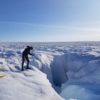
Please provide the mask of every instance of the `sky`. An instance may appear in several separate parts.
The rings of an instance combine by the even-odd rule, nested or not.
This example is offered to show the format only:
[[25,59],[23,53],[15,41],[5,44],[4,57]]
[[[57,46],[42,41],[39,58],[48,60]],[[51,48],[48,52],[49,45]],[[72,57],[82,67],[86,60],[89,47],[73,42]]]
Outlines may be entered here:
[[3,42],[15,42],[19,41],[24,42],[57,42],[76,41],[100,41],[100,0],[0,0],[0,41]]

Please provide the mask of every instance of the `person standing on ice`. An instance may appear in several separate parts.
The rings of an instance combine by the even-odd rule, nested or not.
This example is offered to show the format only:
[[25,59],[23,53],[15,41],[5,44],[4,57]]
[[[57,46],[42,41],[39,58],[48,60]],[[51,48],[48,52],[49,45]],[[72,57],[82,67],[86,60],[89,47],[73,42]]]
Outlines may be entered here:
[[26,68],[29,69],[29,59],[28,55],[34,55],[29,51],[33,50],[33,47],[27,46],[23,52],[22,55],[22,72],[24,69],[24,63],[26,60],[27,64]]

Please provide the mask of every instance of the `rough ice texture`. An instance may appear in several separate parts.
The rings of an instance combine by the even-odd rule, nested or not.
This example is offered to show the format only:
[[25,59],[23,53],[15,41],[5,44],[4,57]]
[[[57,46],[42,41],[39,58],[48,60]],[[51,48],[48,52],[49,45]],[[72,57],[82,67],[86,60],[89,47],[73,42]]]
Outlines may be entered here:
[[[57,87],[60,87],[61,96],[65,98],[67,100],[100,100],[100,48],[100,43],[98,42],[77,42],[75,43],[7,43],[9,44],[1,43],[0,46],[0,66],[4,67],[0,72],[1,73],[7,74],[7,77],[1,78],[0,83],[1,81],[0,89],[1,93],[0,96],[1,100],[18,100],[19,98],[22,100],[33,100],[35,97],[35,100],[63,100],[54,90],[53,88],[57,89]],[[21,72],[20,73],[21,65],[21,54],[23,50],[26,45],[29,45],[34,46],[35,50],[33,51],[35,55],[35,56],[29,58],[31,59],[30,66],[32,69],[27,71]]]
[[[21,54],[23,45],[21,48],[19,47],[17,49],[16,45],[17,44],[10,45],[12,44],[2,44],[0,47],[0,74],[3,75],[7,75],[4,77],[0,78],[0,100],[63,100],[56,92],[52,87],[52,86],[48,79],[47,80],[47,75],[38,69],[41,69],[42,65],[42,63],[38,60],[34,58],[30,58],[31,60],[30,67],[33,69],[23,71],[22,73],[21,68]],[[44,63],[45,58],[46,60],[45,56],[43,56],[44,58],[40,60]],[[19,44],[17,45],[18,47],[19,45]]]

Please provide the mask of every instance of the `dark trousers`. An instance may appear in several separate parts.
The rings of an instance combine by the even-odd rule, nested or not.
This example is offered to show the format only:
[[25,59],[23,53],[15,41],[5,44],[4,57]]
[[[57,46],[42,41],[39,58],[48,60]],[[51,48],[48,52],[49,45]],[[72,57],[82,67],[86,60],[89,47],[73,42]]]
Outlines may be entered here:
[[23,54],[22,59],[22,70],[24,70],[24,63],[26,60],[27,64],[26,68],[28,69],[29,67],[29,60],[28,56],[24,56]]

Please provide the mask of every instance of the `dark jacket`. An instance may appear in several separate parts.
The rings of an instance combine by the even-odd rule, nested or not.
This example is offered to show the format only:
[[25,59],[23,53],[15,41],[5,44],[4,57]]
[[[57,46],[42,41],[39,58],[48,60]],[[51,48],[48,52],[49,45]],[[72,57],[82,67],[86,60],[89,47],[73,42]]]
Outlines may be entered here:
[[30,53],[30,49],[31,50],[33,49],[31,47],[27,47],[23,52],[23,56],[33,55]]

